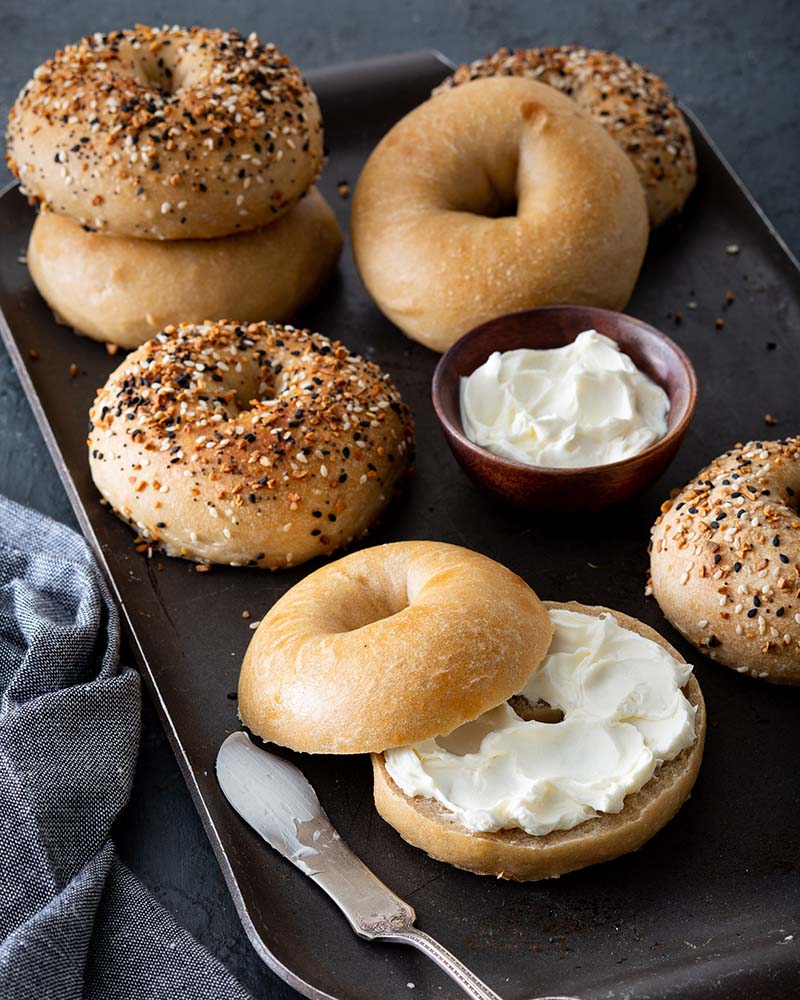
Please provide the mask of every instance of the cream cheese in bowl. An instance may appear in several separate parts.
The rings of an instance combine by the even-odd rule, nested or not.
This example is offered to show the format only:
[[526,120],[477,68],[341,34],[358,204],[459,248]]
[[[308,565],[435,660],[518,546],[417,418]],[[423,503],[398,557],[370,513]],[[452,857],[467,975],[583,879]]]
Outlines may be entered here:
[[523,464],[553,468],[582,468],[618,462],[640,453],[666,434],[669,400],[664,390],[642,372],[613,340],[593,330],[581,332],[573,342],[560,348],[539,350],[527,349],[495,352],[470,375],[460,380],[460,406],[463,429],[470,441],[503,458]]

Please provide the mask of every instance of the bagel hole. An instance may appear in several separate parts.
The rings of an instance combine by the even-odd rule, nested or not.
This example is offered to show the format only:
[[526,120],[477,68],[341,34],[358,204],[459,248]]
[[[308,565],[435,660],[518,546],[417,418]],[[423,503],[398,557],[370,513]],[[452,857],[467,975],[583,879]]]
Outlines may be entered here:
[[156,91],[163,97],[171,97],[182,88],[185,73],[181,66],[175,59],[169,49],[162,49],[153,53],[140,53],[138,64],[138,76],[143,86],[149,90]]
[[232,403],[235,410],[234,417],[252,409],[254,402],[261,403],[269,403],[274,401],[287,389],[287,381],[280,372],[277,376],[271,369],[267,369],[265,376],[259,380],[257,376],[240,380],[235,384],[229,387],[235,393]]
[[349,579],[346,584],[351,591],[350,599],[344,599],[338,611],[337,632],[353,632],[378,622],[391,618],[407,609],[410,603],[407,585],[404,577],[393,584],[390,574],[380,579],[359,575]]
[[564,713],[561,709],[555,708],[545,701],[541,700],[533,704],[521,695],[515,695],[509,700],[509,704],[519,717],[526,721],[534,721],[547,724],[557,724],[564,720]]
[[436,737],[435,741],[437,745],[447,752],[455,756],[463,756],[479,751],[483,739],[494,730],[493,721],[490,717],[493,713],[489,712],[470,722],[460,726],[448,735]]
[[516,196],[506,198],[496,192],[496,198],[482,211],[477,214],[489,219],[514,218],[517,216],[518,208],[518,202]]

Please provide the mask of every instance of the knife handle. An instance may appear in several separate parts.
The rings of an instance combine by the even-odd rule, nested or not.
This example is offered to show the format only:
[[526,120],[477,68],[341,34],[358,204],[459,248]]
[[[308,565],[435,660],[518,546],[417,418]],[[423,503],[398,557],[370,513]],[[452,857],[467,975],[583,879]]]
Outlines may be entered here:
[[384,940],[410,945],[422,952],[439,965],[464,992],[475,1000],[503,1000],[498,995],[443,946],[428,934],[414,927],[392,931],[382,936]]

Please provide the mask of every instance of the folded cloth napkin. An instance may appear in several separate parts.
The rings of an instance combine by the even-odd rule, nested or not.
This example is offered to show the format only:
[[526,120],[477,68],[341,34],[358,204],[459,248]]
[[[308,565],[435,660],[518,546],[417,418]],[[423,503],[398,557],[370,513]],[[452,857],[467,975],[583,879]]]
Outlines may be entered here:
[[137,756],[140,724],[140,687],[137,672],[119,666],[119,616],[85,542],[69,529],[0,496],[0,941],[0,999],[5,1000],[84,1000],[194,998],[246,1000],[247,993],[214,958],[171,918],[117,857],[109,835],[112,823],[128,799]]

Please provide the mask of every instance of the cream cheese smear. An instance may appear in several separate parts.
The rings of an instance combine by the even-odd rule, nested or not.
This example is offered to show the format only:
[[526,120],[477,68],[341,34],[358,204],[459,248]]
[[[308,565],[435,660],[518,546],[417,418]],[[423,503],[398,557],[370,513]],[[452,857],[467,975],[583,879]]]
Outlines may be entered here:
[[448,735],[385,752],[386,770],[405,795],[435,798],[462,826],[474,832],[519,828],[534,836],[569,829],[601,813],[621,812],[625,797],[642,789],[662,762],[670,760],[695,742],[695,709],[681,691],[693,670],[653,641],[620,626],[611,613],[597,617],[560,608],[549,612],[555,631],[549,652],[520,692],[532,706],[542,701],[564,712],[562,722],[523,721],[506,702]]

